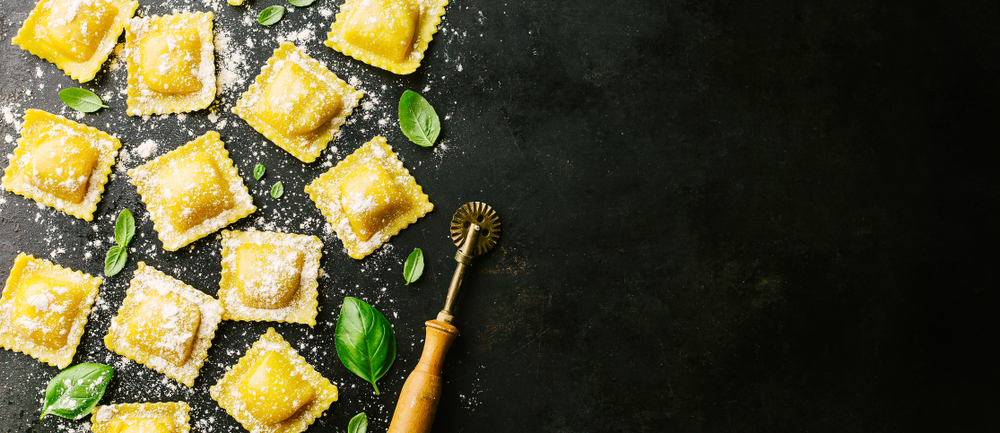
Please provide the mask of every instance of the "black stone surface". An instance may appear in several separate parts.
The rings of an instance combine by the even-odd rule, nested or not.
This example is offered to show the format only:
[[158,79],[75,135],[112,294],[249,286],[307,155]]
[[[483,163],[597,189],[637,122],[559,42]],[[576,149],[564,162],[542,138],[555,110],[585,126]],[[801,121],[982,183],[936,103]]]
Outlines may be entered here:
[[[264,139],[227,110],[242,87],[221,98],[224,129],[208,120],[208,111],[144,120],[126,117],[124,94],[108,99],[110,107],[81,121],[118,135],[128,150],[153,137],[163,153],[212,128],[219,129],[260,210],[233,228],[259,227],[261,218],[283,230],[319,235],[325,243],[318,326],[275,326],[318,370],[340,387],[341,397],[309,431],[343,431],[356,412],[367,411],[372,431],[385,431],[403,381],[420,356],[424,323],[440,309],[454,264],[447,232],[451,213],[466,201],[483,200],[498,209],[505,229],[498,248],[477,261],[460,294],[456,324],[463,333],[449,353],[436,432],[507,432],[994,431],[1000,416],[996,349],[1000,340],[997,253],[998,151],[995,127],[1000,115],[1000,4],[994,1],[957,2],[552,0],[540,2],[454,1],[418,72],[396,77],[321,46],[331,17],[296,9],[272,29],[242,23],[241,18],[280,1],[250,1],[249,11],[217,2],[141,1],[141,14],[167,13],[173,9],[216,10],[216,27],[256,39],[246,70],[257,71],[277,44],[274,37],[314,22],[315,35],[302,46],[341,76],[356,76],[379,100],[344,129],[328,153],[334,163],[377,133],[387,137],[437,208],[391,241],[392,246],[360,262],[347,257],[339,241],[311,222],[321,217],[301,188],[325,170],[321,162],[304,165]],[[5,191],[0,209],[0,277],[5,279],[18,252],[50,256],[60,264],[98,276],[119,208],[136,211],[139,233],[127,268],[101,287],[107,309],[95,311],[75,360],[120,363],[101,341],[140,259],[214,296],[218,288],[220,242],[210,236],[177,253],[164,253],[134,189],[123,174],[110,181],[92,224],[81,221]],[[197,432],[243,431],[208,396],[208,390],[271,323],[224,322],[192,391],[136,364],[121,368],[102,403],[189,400]],[[344,295],[364,298],[390,316],[400,352],[378,395],[337,361],[331,334]],[[46,383],[58,370],[21,354],[0,349],[0,425],[3,431],[51,432],[80,430],[82,422],[37,418]],[[77,85],[51,65],[11,45],[0,44],[2,102],[17,118],[29,107],[64,113],[55,91]],[[420,91],[442,114],[444,151],[409,144],[395,125],[395,103],[405,88]],[[33,4],[26,2],[6,2],[0,14],[0,35],[10,41]],[[404,287],[401,264],[413,247],[423,248],[429,264],[422,280]],[[87,87],[103,93],[124,88],[124,71],[103,72]],[[252,181],[251,170],[258,159],[269,165],[265,183]],[[285,182],[286,197],[272,200],[266,190],[276,180]],[[339,2],[320,0],[312,8],[338,9]],[[6,121],[0,135],[19,136]],[[16,143],[0,143],[8,154]]]

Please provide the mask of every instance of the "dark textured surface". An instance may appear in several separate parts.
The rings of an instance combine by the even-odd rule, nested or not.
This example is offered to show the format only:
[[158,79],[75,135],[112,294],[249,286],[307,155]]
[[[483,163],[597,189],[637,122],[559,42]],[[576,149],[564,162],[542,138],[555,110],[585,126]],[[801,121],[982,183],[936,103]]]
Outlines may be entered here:
[[[441,112],[447,151],[432,152],[409,144],[395,126],[359,118],[342,129],[334,162],[375,134],[385,134],[437,208],[391,241],[394,246],[360,262],[347,258],[337,238],[298,225],[319,215],[301,188],[327,168],[302,164],[268,143],[230,113],[223,137],[261,210],[235,228],[254,227],[256,217],[278,222],[280,229],[320,235],[325,241],[320,325],[277,328],[341,389],[341,398],[310,431],[343,431],[355,412],[367,411],[373,431],[384,431],[403,380],[418,359],[424,325],[441,306],[453,263],[446,231],[452,211],[468,200],[482,200],[497,208],[504,223],[503,239],[495,251],[480,259],[459,300],[456,325],[462,332],[446,360],[445,387],[435,432],[502,432],[991,431],[1000,419],[996,347],[1000,343],[996,262],[998,179],[995,125],[1000,115],[1000,7],[996,2],[716,1],[699,2],[594,0],[507,2],[455,1],[419,72],[402,78],[363,66],[312,41],[303,45],[336,72],[357,75],[367,89],[386,85],[373,117],[391,117],[403,89],[420,90]],[[55,262],[99,275],[101,261],[83,259],[89,241],[111,238],[113,216],[121,207],[142,208],[133,189],[122,175],[111,181],[93,223],[85,223],[4,191],[0,215],[0,276],[5,278],[18,251],[45,256],[56,247],[67,249]],[[161,375],[133,365],[120,372],[104,402],[188,400],[195,419],[212,420],[194,431],[241,431],[208,397],[207,390],[269,324],[224,321],[193,392],[164,389]],[[211,236],[178,253],[163,252],[144,211],[140,211],[136,249],[125,270],[102,287],[109,309],[95,313],[75,361],[116,361],[100,341],[139,259],[214,295],[218,279],[218,240]],[[396,329],[400,356],[375,395],[335,359],[332,325],[343,295],[359,296],[386,312]],[[47,432],[80,423],[36,419],[45,383],[57,370],[10,351],[1,351],[2,425],[9,431]],[[9,45],[1,45],[3,105],[60,111],[55,89],[73,85],[52,66]],[[162,153],[211,128],[200,111],[179,127],[175,116],[141,121],[124,117],[124,97],[116,97],[107,109],[82,121],[117,134],[129,149],[154,136]],[[402,286],[401,262],[414,247],[424,248],[429,268],[416,285]],[[7,41],[32,7],[24,2],[4,8],[0,20]],[[120,89],[124,74],[100,74],[90,89]],[[220,4],[216,26],[236,30],[238,12]],[[250,69],[257,70],[276,44],[263,40],[253,52]],[[257,184],[249,175],[258,158],[268,163],[268,184]],[[279,178],[287,187],[281,202],[266,196],[266,187]],[[302,24],[293,12],[270,35]],[[160,14],[172,8],[143,3],[143,11]],[[331,19],[312,16],[321,35]],[[250,2],[253,13],[277,1]],[[17,137],[10,123],[2,131]]]

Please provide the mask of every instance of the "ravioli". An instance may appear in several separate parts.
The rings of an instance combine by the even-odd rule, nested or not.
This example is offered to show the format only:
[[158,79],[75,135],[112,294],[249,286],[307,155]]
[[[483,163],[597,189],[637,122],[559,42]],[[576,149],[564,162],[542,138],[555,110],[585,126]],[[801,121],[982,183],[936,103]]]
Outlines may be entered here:
[[418,68],[425,52],[445,12],[449,0],[347,0],[342,6],[334,21],[325,44],[339,52],[376,67],[401,75],[410,74]]
[[220,302],[190,286],[140,262],[116,317],[112,321],[109,331],[104,340],[108,349],[157,371],[188,386],[192,386],[205,360],[217,327],[222,318],[223,308]]
[[128,172],[148,211],[165,249],[174,251],[248,215],[256,210],[251,198],[217,132],[210,131],[197,139]]
[[284,42],[274,53],[255,80],[234,106],[233,111],[268,139],[303,162],[313,162],[327,147],[363,96],[362,92],[356,90],[290,42]]
[[314,327],[317,313],[318,281],[323,243],[315,236],[269,232],[251,231],[245,232],[223,230],[222,235],[222,272],[218,296],[225,310],[224,320],[274,321],[307,324]]
[[190,432],[190,406],[185,402],[169,402],[165,403],[138,403],[97,406],[92,413],[91,422],[91,430],[95,433],[186,433]]
[[75,80],[82,82],[91,81],[115,47],[116,42],[126,23],[138,7],[137,0],[41,0],[31,12],[12,42],[33,54],[54,64]]
[[142,116],[153,114],[181,113],[206,108],[214,101],[217,90],[214,53],[213,30],[213,16],[212,12],[196,13],[185,13],[170,15],[131,18],[126,29],[126,48],[128,63],[127,114]]
[[338,397],[338,389],[321,375],[272,328],[267,331],[245,354],[210,390],[211,397],[249,431],[256,433],[298,433],[306,430]]
[[25,114],[21,135],[11,161],[2,180],[5,189],[84,220],[91,221],[102,194],[121,144],[117,138],[96,129],[41,110],[28,109]]
[[403,229],[434,209],[427,196],[389,146],[384,137],[377,136],[308,185],[305,189],[332,226],[352,258],[361,259],[371,253]]
[[102,279],[56,265],[51,262],[20,253],[16,258],[0,300],[0,347],[23,353],[61,369],[67,367],[72,361],[86,325]]

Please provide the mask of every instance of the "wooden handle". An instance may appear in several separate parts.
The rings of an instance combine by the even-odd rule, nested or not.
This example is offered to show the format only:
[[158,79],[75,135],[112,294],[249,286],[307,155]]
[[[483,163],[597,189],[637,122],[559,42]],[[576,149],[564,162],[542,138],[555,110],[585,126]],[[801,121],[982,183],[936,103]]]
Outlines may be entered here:
[[389,429],[387,433],[426,433],[430,432],[440,398],[442,381],[440,376],[443,361],[452,342],[458,335],[458,330],[451,324],[436,320],[426,321],[426,336],[424,348],[417,366],[404,383]]

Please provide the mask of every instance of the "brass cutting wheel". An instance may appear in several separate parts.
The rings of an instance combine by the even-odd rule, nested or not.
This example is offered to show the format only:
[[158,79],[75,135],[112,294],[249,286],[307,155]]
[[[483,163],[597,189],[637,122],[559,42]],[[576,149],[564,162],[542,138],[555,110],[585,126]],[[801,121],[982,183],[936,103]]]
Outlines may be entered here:
[[487,204],[480,202],[470,202],[458,209],[453,217],[450,230],[452,240],[456,246],[461,247],[465,241],[470,226],[477,223],[481,229],[471,252],[473,256],[482,254],[493,248],[499,239],[501,228],[500,220],[495,210]]

